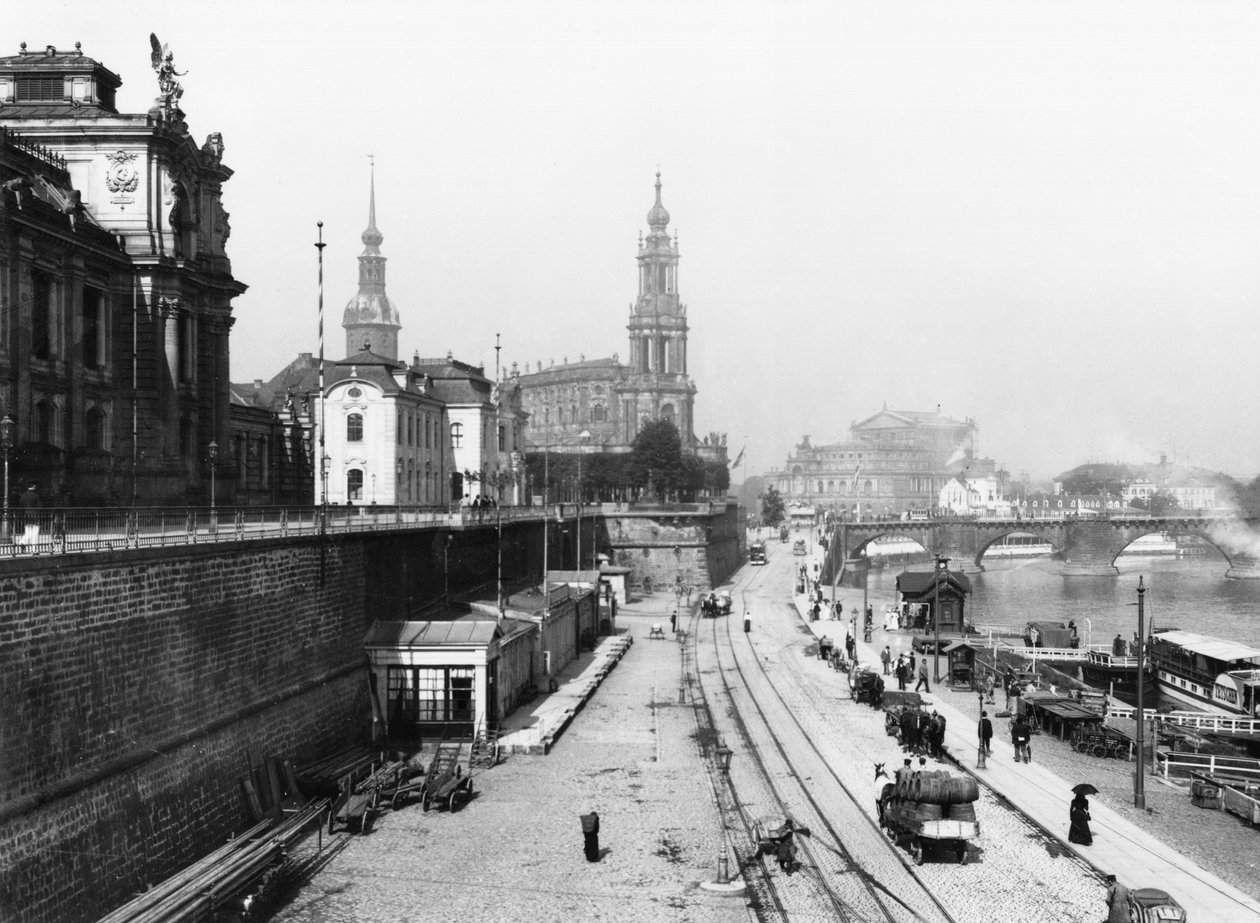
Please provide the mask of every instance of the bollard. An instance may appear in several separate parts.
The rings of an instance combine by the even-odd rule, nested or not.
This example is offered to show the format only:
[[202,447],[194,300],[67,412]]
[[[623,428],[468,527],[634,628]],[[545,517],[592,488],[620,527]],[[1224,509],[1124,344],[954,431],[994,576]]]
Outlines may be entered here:
[[977,768],[986,768],[986,755],[983,743],[981,743],[978,748],[977,757]]

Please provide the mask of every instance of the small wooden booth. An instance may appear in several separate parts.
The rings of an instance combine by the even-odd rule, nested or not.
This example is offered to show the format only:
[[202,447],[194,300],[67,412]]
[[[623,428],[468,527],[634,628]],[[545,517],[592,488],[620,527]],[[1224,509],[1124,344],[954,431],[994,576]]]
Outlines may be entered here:
[[538,629],[532,623],[472,616],[445,620],[421,621],[377,621],[371,626],[363,642],[371,665],[374,720],[383,726],[384,736],[391,741],[410,741],[447,736],[467,737],[496,724],[514,706],[519,686],[533,682],[534,638]]
[[948,658],[948,668],[947,679],[951,686],[971,688],[976,675],[976,655],[983,648],[964,640],[954,640],[942,648]]
[[915,614],[912,629],[933,632],[966,634],[971,626],[966,618],[965,601],[971,590],[970,580],[965,574],[955,573],[942,566],[933,571],[923,572],[906,571],[897,577],[896,588],[902,605]]

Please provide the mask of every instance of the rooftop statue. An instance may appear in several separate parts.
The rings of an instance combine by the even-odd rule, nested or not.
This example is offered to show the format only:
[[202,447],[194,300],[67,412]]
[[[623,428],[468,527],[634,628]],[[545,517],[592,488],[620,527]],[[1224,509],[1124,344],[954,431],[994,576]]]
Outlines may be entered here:
[[151,63],[158,76],[159,91],[164,105],[169,108],[177,107],[178,100],[182,97],[183,89],[176,77],[183,76],[188,72],[179,72],[175,70],[173,63],[173,55],[167,44],[161,44],[155,34],[151,33],[150,37],[151,47]]

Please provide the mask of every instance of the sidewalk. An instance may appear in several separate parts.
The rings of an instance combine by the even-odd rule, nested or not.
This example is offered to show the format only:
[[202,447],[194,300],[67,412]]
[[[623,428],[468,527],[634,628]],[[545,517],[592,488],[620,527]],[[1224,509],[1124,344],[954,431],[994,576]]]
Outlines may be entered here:
[[[1103,874],[1113,874],[1127,887],[1158,887],[1173,895],[1186,909],[1191,921],[1230,923],[1243,919],[1260,919],[1260,904],[1099,802],[1091,802],[1093,845],[1083,847],[1067,842],[1068,814],[1072,783],[1036,763],[1016,763],[1004,722],[994,721],[993,755],[987,758],[984,770],[976,767],[978,707],[975,693],[953,693],[936,687],[924,700],[946,719],[946,745],[961,770],[975,776],[979,782],[1005,798],[1061,844]],[[842,650],[848,628],[848,621],[810,621],[808,597],[797,593],[792,600],[801,619],[816,637],[827,633]],[[857,660],[881,671],[879,652],[883,645],[865,644],[858,635]],[[909,635],[898,635],[906,641],[900,648],[909,648]]]
[[[270,919],[272,923],[397,923],[404,920],[456,920],[466,923],[612,921],[619,923],[756,923],[756,913],[745,900],[712,896],[697,884],[714,880],[723,834],[691,699],[686,693],[681,647],[670,637],[668,616],[675,602],[672,596],[635,601],[618,612],[617,629],[625,647],[616,669],[604,643],[559,675],[559,691],[538,699],[508,723],[508,735],[532,732],[554,742],[547,757],[514,754],[475,776],[475,795],[455,812],[424,809],[416,802],[380,813],[367,834],[341,834],[326,843],[324,854],[304,857],[313,874]],[[600,818],[600,862],[586,861],[580,815],[596,810]],[[648,638],[654,623],[663,623],[666,641]],[[316,837],[305,844],[313,852]]]
[[503,754],[519,753],[541,755],[549,753],[556,740],[567,728],[576,714],[580,712],[611,670],[630,648],[635,636],[627,630],[620,634],[602,637],[593,652],[584,653],[555,675],[556,692],[543,693],[535,702],[517,708],[501,724],[499,742]]

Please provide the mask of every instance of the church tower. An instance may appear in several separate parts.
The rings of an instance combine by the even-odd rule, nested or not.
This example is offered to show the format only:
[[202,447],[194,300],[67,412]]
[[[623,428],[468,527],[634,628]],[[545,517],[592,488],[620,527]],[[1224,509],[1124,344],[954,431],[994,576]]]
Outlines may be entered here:
[[343,317],[343,326],[346,331],[346,355],[350,356],[366,349],[378,355],[394,360],[398,359],[398,334],[401,327],[397,311],[390,302],[385,290],[385,259],[379,251],[383,236],[376,226],[373,163],[371,176],[368,226],[360,236],[365,248],[358,259],[360,264],[358,293],[347,303]]
[[668,419],[677,427],[685,449],[694,445],[692,414],[695,388],[687,374],[687,350],[688,328],[685,305],[680,302],[678,291],[678,270],[679,254],[677,237],[671,238],[668,231],[670,216],[662,203],[660,172],[655,182],[656,202],[646,216],[649,229],[646,239],[640,238],[637,260],[639,265],[638,297],[632,305],[628,326],[630,359],[628,369],[632,395],[623,392],[623,415],[626,442],[632,442],[643,419]]

